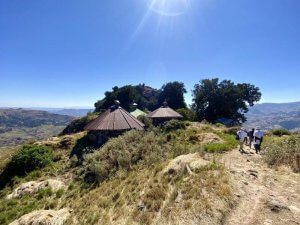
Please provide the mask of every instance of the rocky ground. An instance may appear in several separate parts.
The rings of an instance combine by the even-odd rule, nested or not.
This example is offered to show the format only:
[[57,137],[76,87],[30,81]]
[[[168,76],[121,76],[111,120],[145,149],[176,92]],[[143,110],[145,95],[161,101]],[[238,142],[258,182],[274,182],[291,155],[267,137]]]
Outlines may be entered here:
[[278,170],[270,169],[264,164],[260,155],[255,154],[254,150],[250,150],[248,146],[246,149],[246,154],[242,154],[237,150],[231,151],[225,154],[222,159],[225,165],[229,170],[232,175],[235,191],[236,204],[234,208],[227,217],[224,223],[226,225],[234,225],[238,224],[243,225],[269,225],[300,224],[300,175],[293,173],[286,168],[282,168]]

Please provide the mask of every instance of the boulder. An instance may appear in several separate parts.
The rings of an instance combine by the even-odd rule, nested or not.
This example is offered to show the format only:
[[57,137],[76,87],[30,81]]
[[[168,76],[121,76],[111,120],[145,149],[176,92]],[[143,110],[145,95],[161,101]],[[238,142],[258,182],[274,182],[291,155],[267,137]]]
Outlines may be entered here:
[[163,171],[164,174],[174,174],[182,172],[186,170],[190,170],[192,171],[205,166],[209,164],[209,161],[202,159],[199,153],[194,153],[192,154],[182,155],[170,161],[170,162],[168,165]]
[[65,221],[69,218],[70,214],[70,210],[68,209],[62,209],[58,211],[50,210],[44,210],[34,211],[30,213],[25,215],[11,223],[9,224],[12,225],[63,225]]
[[54,192],[59,190],[60,189],[64,189],[66,188],[64,182],[63,182],[59,180],[51,179],[46,180],[40,182],[36,181],[32,181],[22,184],[17,188],[10,194],[7,197],[7,199],[17,198],[27,194],[32,195],[38,192],[39,190],[50,187]]

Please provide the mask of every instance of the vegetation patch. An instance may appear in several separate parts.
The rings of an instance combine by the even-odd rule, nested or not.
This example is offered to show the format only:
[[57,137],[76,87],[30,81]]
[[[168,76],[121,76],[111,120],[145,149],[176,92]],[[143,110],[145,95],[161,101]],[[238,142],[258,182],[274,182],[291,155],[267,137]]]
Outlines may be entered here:
[[164,131],[169,132],[176,130],[183,129],[183,131],[186,127],[186,124],[182,121],[173,119],[173,120],[168,121],[164,123],[162,127]]
[[285,165],[290,167],[292,168],[294,172],[300,172],[300,135],[293,135],[291,136],[278,138],[272,137],[266,138],[265,142],[263,145],[263,153],[265,161],[271,166],[277,167],[281,165]]
[[276,136],[280,136],[280,137],[284,135],[291,135],[291,132],[285,129],[274,129],[276,130],[272,130],[271,133]]
[[73,120],[61,133],[60,135],[63,135],[77,133],[83,131],[85,126],[90,122],[98,117],[98,113],[88,113],[87,115],[78,119]]
[[165,136],[159,134],[154,131],[149,132],[132,130],[117,138],[114,138],[108,141],[102,148],[86,157],[85,180],[89,183],[99,183],[103,181],[120,170],[129,171],[133,169],[136,165],[141,164],[146,166],[150,166],[154,163],[160,162],[167,158],[168,148],[167,142]]
[[6,166],[0,176],[0,188],[2,188],[15,176],[23,176],[27,173],[32,171],[36,169],[42,168],[53,162],[53,154],[50,148],[47,147],[42,145],[24,145],[11,159]]

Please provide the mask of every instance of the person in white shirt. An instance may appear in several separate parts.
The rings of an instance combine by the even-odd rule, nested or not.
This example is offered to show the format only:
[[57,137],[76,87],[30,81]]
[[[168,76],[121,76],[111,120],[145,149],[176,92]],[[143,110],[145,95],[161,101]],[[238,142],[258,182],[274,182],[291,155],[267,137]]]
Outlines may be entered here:
[[243,129],[242,129],[238,131],[237,134],[238,139],[240,143],[240,147],[239,151],[241,152],[245,152],[244,149],[244,142],[246,137],[247,139],[247,135],[248,136],[246,131]]
[[261,131],[259,127],[257,127],[254,132],[254,144],[257,155],[261,150],[261,145],[263,141],[263,137],[264,135],[263,131]]

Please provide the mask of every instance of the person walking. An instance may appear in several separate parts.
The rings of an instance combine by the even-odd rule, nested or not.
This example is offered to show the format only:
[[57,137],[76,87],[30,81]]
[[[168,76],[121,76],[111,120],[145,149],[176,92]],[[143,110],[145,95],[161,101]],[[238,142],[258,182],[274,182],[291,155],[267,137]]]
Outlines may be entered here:
[[255,149],[257,154],[260,153],[261,149],[261,145],[263,141],[263,137],[264,135],[263,131],[261,131],[259,127],[257,127],[254,132],[254,143]]
[[248,132],[249,144],[250,150],[252,147],[252,145],[254,137],[254,133],[255,129],[253,128]]
[[242,129],[238,131],[237,134],[237,139],[238,139],[240,143],[240,146],[239,150],[240,152],[245,153],[244,148],[245,137],[246,139],[247,137],[247,132],[243,129]]

